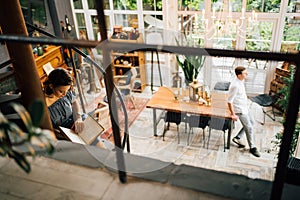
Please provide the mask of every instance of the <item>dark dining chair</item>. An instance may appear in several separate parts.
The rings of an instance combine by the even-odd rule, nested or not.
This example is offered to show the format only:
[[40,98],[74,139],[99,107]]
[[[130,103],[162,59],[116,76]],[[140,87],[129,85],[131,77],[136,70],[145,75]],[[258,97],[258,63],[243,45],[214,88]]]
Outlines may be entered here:
[[217,82],[214,87],[214,90],[224,91],[228,91],[229,90],[230,82],[226,81],[219,81],[221,82]]
[[163,136],[163,142],[164,140],[165,134],[168,129],[169,131],[170,123],[175,123],[177,127],[178,140],[178,144],[180,143],[180,139],[179,124],[184,121],[185,121],[186,117],[186,114],[179,113],[170,111],[167,111],[164,118],[165,123],[164,127]]
[[205,128],[208,126],[210,118],[208,117],[196,115],[191,115],[187,117],[187,122],[189,126],[189,129],[187,141],[187,145],[189,145],[190,135],[192,132],[193,134],[193,128],[201,128],[203,132],[202,139],[203,137],[203,146],[205,146]]
[[[261,106],[264,116],[263,121],[264,122],[260,124],[265,124],[265,117],[266,115],[274,121],[275,121],[275,116],[274,105],[276,102],[278,98],[278,95],[260,94],[256,96],[250,98],[251,101],[258,104],[260,106]],[[267,110],[263,109],[268,107],[271,107],[271,110],[265,111]],[[270,111],[272,114],[271,116],[269,113]]]
[[212,129],[223,131],[223,135],[224,151],[225,153],[226,145],[226,140],[225,138],[226,130],[229,130],[231,121],[228,119],[220,118],[216,117],[212,117],[209,122],[209,132],[207,144],[207,148],[209,147],[209,143]]

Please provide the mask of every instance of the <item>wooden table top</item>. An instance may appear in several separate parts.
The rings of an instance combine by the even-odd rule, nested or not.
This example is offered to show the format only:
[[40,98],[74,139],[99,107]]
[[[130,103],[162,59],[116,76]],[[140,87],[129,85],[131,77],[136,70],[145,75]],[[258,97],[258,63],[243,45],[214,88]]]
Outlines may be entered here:
[[183,96],[188,96],[188,91],[183,91],[183,95],[179,96],[177,101],[175,100],[174,95],[175,88],[160,87],[158,91],[155,93],[146,106],[148,108],[152,108],[171,111],[176,112],[181,112],[185,113],[201,115],[206,116],[211,116],[224,118],[231,119],[231,118],[227,103],[227,93],[221,92],[211,92],[211,106],[201,105],[197,102],[191,101],[188,102],[183,100]]

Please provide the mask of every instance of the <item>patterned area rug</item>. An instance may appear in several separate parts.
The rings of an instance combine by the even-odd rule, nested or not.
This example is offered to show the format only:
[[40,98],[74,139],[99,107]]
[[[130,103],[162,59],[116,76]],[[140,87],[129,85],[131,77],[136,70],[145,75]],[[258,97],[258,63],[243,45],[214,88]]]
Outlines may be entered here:
[[[133,123],[138,117],[140,113],[141,113],[146,106],[146,105],[149,100],[150,99],[144,98],[136,98],[136,96],[134,100],[135,104],[135,108],[133,108],[133,105],[130,101],[126,102],[126,105],[128,117],[128,126],[130,127]],[[125,128],[125,118],[124,113],[119,103],[117,103],[118,105],[118,116],[120,127],[121,134],[122,136]],[[111,140],[109,141],[113,142],[113,139],[112,128],[108,128],[101,136],[101,138]]]

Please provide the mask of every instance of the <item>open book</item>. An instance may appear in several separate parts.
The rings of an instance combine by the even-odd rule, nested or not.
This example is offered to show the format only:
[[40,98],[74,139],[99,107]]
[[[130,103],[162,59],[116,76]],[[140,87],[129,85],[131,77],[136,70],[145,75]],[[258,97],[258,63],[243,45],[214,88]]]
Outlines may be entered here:
[[77,134],[72,130],[67,128],[61,127],[59,127],[60,129],[70,141],[77,143],[84,144],[90,144],[95,141],[96,138],[104,131],[104,127],[100,124],[92,117],[89,114],[88,116],[84,121],[84,126],[83,131],[78,134]]

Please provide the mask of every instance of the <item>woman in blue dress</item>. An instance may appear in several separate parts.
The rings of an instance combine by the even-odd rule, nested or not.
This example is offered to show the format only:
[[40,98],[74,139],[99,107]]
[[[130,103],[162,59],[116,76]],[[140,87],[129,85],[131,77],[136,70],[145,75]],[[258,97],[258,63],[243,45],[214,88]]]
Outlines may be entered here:
[[49,74],[46,80],[43,84],[43,90],[45,95],[45,99],[48,109],[52,123],[54,129],[57,137],[57,139],[67,139],[59,132],[59,126],[75,130],[76,133],[80,132],[83,127],[83,123],[81,117],[79,113],[79,105],[76,99],[75,91],[74,93],[73,88],[73,77],[69,71],[63,68],[56,68]]

